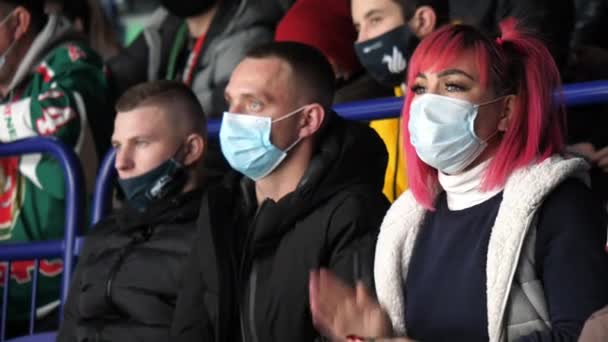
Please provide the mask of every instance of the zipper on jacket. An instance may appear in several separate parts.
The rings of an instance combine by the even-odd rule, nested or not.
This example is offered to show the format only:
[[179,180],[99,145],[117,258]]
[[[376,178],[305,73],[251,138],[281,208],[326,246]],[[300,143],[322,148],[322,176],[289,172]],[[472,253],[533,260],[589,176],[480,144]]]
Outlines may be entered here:
[[[246,238],[243,245],[243,251],[239,267],[238,284],[244,284],[247,280],[247,284],[239,297],[239,313],[241,324],[241,328],[242,342],[258,342],[257,335],[255,328],[255,316],[254,312],[255,306],[255,296],[257,281],[257,275],[255,267],[255,262],[251,259],[251,266],[248,278],[245,274],[248,260],[253,253],[251,251],[251,241],[253,238],[256,224],[259,214],[264,208],[266,200],[257,209],[248,227]],[[251,334],[252,341],[249,340],[248,335]],[[247,328],[249,324],[249,330]]]
[[255,303],[257,283],[257,267],[254,262],[251,269],[251,273],[249,279],[249,290],[247,310],[248,310],[248,315],[249,329],[251,338],[251,342],[258,342],[259,340],[257,334],[256,326],[255,321]]
[[123,313],[114,302],[112,298],[112,293],[113,283],[118,272],[123,263],[126,258],[134,249],[138,244],[145,242],[149,240],[152,234],[153,226],[148,226],[142,234],[141,236],[135,237],[126,245],[120,250],[119,255],[116,261],[112,267],[109,274],[106,282],[105,295],[105,299],[107,304],[111,307],[116,310],[119,315],[123,315]]
[[259,340],[257,333],[255,321],[255,299],[257,287],[257,268],[255,264],[252,267],[250,276],[248,282],[248,286],[249,290],[240,311],[241,334],[242,342],[258,342]]

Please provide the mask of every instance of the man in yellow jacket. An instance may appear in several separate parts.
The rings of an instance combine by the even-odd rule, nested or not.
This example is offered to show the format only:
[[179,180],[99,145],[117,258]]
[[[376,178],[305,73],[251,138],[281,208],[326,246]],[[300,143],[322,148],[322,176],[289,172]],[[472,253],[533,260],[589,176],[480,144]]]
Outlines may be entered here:
[[[448,20],[448,0],[351,0],[351,12],[354,25],[358,33],[355,49],[361,63],[370,75],[383,85],[394,88],[394,94],[398,97],[403,96],[405,84],[405,76],[409,59],[420,40]],[[400,119],[386,119],[371,121],[371,127],[377,131],[385,143],[389,154],[389,158],[385,176],[384,193],[392,203],[407,187],[407,180]]]

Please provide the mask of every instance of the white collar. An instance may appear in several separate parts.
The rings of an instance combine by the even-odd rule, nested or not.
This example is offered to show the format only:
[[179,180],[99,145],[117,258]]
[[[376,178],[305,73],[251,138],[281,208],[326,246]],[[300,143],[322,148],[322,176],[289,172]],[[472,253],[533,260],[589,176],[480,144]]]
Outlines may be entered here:
[[490,159],[483,162],[471,169],[467,171],[452,175],[448,175],[438,171],[438,181],[447,194],[447,205],[450,210],[461,210],[466,209],[481,203],[491,198],[503,190],[502,186],[488,191],[481,191],[481,185],[486,171],[491,160]]

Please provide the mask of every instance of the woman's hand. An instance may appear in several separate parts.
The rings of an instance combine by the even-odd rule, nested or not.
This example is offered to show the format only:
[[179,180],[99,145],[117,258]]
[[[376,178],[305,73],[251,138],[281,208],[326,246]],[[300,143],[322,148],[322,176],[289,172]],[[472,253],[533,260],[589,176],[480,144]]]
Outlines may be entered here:
[[328,270],[311,271],[309,283],[310,306],[314,324],[323,335],[335,341],[346,341],[346,337],[350,335],[369,337],[390,337],[392,333],[392,325],[387,314],[380,305],[368,292],[363,283],[358,283],[356,288],[351,288],[340,280]]

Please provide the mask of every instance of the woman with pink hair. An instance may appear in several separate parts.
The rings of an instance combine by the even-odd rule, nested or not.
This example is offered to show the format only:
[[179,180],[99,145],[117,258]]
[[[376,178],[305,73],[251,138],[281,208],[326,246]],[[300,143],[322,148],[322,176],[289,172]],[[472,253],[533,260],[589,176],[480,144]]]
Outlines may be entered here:
[[384,218],[376,248],[374,272],[377,300],[362,285],[352,290],[326,270],[312,271],[310,281],[310,301],[313,318],[318,329],[331,339],[359,341],[384,339],[434,341],[576,341],[585,320],[596,310],[608,303],[608,256],[604,251],[606,221],[599,204],[594,202],[587,184],[588,166],[583,160],[564,156],[564,111],[558,70],[546,47],[537,39],[520,31],[515,20],[508,19],[501,24],[502,36],[493,40],[471,26],[455,25],[444,27],[424,39],[413,54],[407,76],[408,92],[403,111],[404,139],[410,187],[392,206]]

